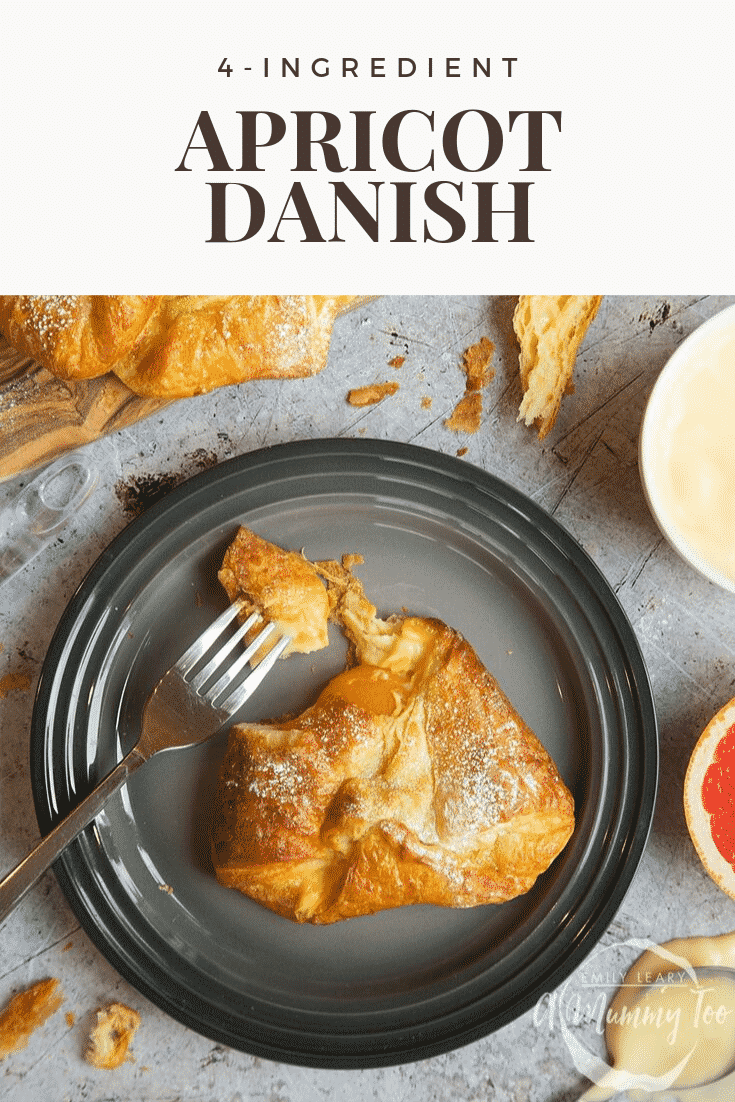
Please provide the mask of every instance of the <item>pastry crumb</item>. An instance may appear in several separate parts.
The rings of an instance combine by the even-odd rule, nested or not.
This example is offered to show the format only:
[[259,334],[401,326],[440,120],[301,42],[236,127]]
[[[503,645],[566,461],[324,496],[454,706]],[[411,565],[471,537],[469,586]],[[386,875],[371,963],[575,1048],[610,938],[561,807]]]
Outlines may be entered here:
[[426,410],[430,409],[433,403],[433,397],[426,395],[421,398],[421,408]]
[[0,1016],[0,1061],[10,1054],[26,1047],[33,1032],[45,1023],[50,1016],[57,1011],[63,1001],[63,996],[59,989],[59,979],[51,978],[36,983],[15,995],[10,1001]]
[[396,382],[382,382],[350,390],[347,397],[347,401],[352,405],[358,407],[364,407],[378,403],[385,397],[394,395],[399,389],[399,384]]
[[138,1013],[121,1003],[114,1002],[103,1008],[96,1011],[97,1023],[90,1033],[84,1056],[87,1062],[98,1068],[113,1069],[135,1059],[129,1051],[129,1047],[141,1023],[141,1018]]
[[405,356],[398,355],[388,361],[388,366],[398,369],[404,365],[405,361]]
[[450,416],[445,421],[445,426],[454,431],[465,432],[472,434],[476,432],[480,425],[482,409],[482,395],[478,392],[473,392],[464,396],[459,402]]
[[167,884],[159,884],[158,886],[160,891],[164,892],[171,895],[175,892],[172,886]]
[[482,390],[494,377],[496,371],[490,366],[496,346],[484,335],[480,340],[466,349],[463,356],[463,366],[466,376],[465,393],[450,416],[445,422],[445,426],[454,431],[474,433],[479,429],[482,412]]

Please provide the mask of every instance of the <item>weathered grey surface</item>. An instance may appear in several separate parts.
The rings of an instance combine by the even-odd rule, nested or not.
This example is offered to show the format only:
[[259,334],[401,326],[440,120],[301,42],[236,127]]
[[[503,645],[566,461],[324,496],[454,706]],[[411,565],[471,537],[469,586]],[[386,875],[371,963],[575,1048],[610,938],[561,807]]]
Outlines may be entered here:
[[[147,499],[148,479],[184,478],[209,464],[266,444],[318,436],[369,436],[409,442],[451,454],[466,446],[466,460],[506,479],[552,512],[585,547],[615,589],[638,635],[652,679],[661,731],[661,781],[653,830],[640,870],[605,939],[665,938],[735,930],[735,903],[709,882],[688,839],[681,803],[682,779],[692,746],[710,715],[735,694],[735,599],[694,575],[662,541],[644,504],[637,468],[637,438],[646,395],[671,351],[702,321],[735,300],[731,297],[606,298],[579,354],[576,392],[565,399],[556,427],[543,443],[515,419],[520,396],[511,320],[515,298],[382,298],[337,323],[327,370],[311,381],[253,384],[180,403],[154,419],[89,447],[102,472],[102,482],[69,532],[0,590],[0,871],[22,858],[37,836],[28,769],[28,736],[33,693],[48,642],[67,601],[99,553]],[[493,1036],[445,1056],[403,1067],[359,1072],[322,1072],[277,1065],[222,1048],[178,1025],[121,980],[83,934],[50,872],[11,917],[0,934],[0,1003],[37,978],[57,976],[65,993],[64,1008],[33,1036],[27,1049],[0,1064],[0,1098],[153,1101],[174,1100],[309,1102],[344,1095],[358,1102],[486,1102],[572,1102],[586,1086],[558,1032],[535,1024],[531,1012]],[[141,1011],[144,1022],[134,1044],[135,1061],[114,1072],[95,1071],[82,1060],[84,1041],[95,1007],[116,998]],[[443,425],[463,391],[462,351],[485,334],[497,341],[496,376],[486,394],[482,428],[465,439]],[[393,378],[401,390],[377,406],[356,410],[344,400],[349,387]],[[0,505],[19,490],[21,479],[0,487]],[[387,363],[396,356],[406,357],[400,369]]]

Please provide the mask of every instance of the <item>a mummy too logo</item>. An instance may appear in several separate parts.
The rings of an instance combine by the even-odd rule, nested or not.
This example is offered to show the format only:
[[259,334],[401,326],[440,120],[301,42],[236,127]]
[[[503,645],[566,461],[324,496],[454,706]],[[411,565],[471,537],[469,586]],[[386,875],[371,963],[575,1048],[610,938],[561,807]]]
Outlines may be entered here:
[[[688,960],[647,939],[631,939],[598,948],[562,987],[541,997],[533,1012],[536,1027],[562,1036],[577,1071],[603,1090],[593,1096],[605,1099],[619,1091],[661,1092],[673,1086],[680,1088],[709,1082],[730,1069],[735,1031],[735,983],[713,968],[694,968]],[[730,1040],[729,1061],[720,1059]]]

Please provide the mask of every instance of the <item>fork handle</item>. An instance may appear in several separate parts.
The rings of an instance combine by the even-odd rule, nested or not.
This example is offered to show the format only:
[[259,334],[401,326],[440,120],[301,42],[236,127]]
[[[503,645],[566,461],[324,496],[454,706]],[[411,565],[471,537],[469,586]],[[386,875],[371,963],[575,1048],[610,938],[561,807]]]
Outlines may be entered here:
[[129,776],[147,759],[134,747],[118,764],[107,777],[43,838],[40,842],[0,883],[0,924],[5,920],[19,902],[74,839],[100,812],[109,798],[126,782]]

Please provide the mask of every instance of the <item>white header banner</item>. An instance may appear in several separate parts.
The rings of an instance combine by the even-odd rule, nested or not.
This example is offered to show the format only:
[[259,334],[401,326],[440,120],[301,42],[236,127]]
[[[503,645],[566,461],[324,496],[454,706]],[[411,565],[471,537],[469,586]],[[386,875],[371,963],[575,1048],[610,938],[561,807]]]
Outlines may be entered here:
[[734,5],[731,0],[683,6],[640,0],[636,3],[330,3],[88,3],[17,5],[5,12],[2,60],[2,291],[43,293],[466,293],[557,292],[644,293],[731,292],[735,290],[733,188],[735,172]]

